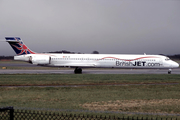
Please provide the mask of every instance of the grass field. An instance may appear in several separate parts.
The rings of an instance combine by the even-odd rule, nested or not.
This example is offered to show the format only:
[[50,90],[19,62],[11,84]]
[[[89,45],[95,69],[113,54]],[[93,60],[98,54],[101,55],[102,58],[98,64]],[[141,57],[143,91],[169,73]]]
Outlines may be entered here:
[[140,75],[136,74],[132,75],[121,74],[105,74],[101,75],[85,74],[79,75],[73,74],[69,75],[71,74],[16,74],[12,75],[6,74],[8,75],[3,74],[1,75],[0,76],[0,85],[63,85],[86,84],[115,84],[130,83],[128,84],[137,83],[161,83],[179,83],[180,77],[180,75],[167,75],[169,74],[162,75],[158,75],[144,74]]
[[[174,114],[180,114],[180,75],[116,75],[92,75],[88,74],[80,75],[75,75],[43,74],[19,74],[15,75],[0,75],[0,85],[48,85],[75,85],[79,87],[18,87],[0,87],[0,106],[11,106],[31,108],[42,108],[57,109],[80,110],[87,110],[106,111],[129,112],[157,113]],[[79,86],[77,85],[86,85],[87,86]],[[135,115],[138,116],[145,116],[143,115]],[[106,113],[100,113],[103,114],[108,114]]]

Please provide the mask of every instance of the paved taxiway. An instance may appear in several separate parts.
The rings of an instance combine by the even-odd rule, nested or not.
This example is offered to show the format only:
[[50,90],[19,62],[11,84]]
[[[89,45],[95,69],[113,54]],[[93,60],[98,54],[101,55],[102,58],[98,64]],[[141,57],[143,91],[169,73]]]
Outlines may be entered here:
[[[168,69],[83,69],[83,74],[166,74],[168,73]],[[74,70],[73,68],[71,69],[57,68],[57,70],[35,70],[37,69],[29,70],[22,70],[16,69],[18,70],[4,69],[0,69],[0,74],[74,74]],[[33,67],[35,68],[40,66],[33,65],[28,63],[18,63],[14,62],[16,63],[0,63],[0,66],[4,66],[9,67],[13,66],[14,67],[25,67],[29,68]],[[174,69],[172,70],[172,74],[180,74],[180,68],[176,69]]]
[[[97,70],[91,69],[83,69],[83,74],[167,74],[168,69],[101,69]],[[52,70],[16,70],[4,69],[6,70],[0,69],[0,74],[74,74],[74,69],[70,69],[66,70],[62,69]],[[172,74],[180,74],[180,69],[173,69],[172,72]]]

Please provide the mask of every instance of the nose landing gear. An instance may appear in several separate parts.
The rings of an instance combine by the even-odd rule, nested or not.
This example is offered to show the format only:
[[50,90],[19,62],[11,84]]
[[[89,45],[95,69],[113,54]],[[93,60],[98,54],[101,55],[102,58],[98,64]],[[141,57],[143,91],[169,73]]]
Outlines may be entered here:
[[171,74],[172,69],[169,69],[168,72],[168,74]]

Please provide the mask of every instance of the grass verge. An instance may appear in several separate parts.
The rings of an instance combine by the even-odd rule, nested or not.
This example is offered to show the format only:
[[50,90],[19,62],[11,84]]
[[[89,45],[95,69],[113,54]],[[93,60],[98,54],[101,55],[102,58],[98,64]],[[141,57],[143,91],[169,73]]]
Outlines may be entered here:
[[[31,108],[41,108],[58,109],[62,109],[71,110],[71,113],[77,113],[76,109],[77,110],[82,110],[86,113],[90,113],[84,110],[94,111],[109,111],[113,113],[99,113],[105,115],[111,115],[116,113],[112,111],[121,112],[136,112],[151,113],[176,114],[180,114],[180,83],[180,75],[115,75],[87,75],[69,75],[47,74],[19,74],[17,75],[0,75],[0,85],[83,85],[96,85],[94,86],[65,87],[4,87],[0,87],[0,106],[11,106]],[[146,116],[148,115],[135,115],[139,117]],[[171,83],[169,84],[156,84],[158,83]],[[122,85],[116,86],[116,84],[124,84]],[[100,114],[95,112],[90,114]],[[110,86],[103,86],[108,84]],[[129,114],[125,114],[128,115],[134,116]],[[177,84],[170,84],[175,83]]]
[[136,74],[132,75],[122,74],[102,74],[104,75],[98,74],[82,74],[78,75],[74,74],[4,74],[0,75],[0,83],[1,87],[3,85],[81,85],[98,84],[102,85],[103,84],[143,84],[164,83],[180,83],[180,75],[170,75],[164,74],[166,75],[162,75],[140,74],[142,75]]

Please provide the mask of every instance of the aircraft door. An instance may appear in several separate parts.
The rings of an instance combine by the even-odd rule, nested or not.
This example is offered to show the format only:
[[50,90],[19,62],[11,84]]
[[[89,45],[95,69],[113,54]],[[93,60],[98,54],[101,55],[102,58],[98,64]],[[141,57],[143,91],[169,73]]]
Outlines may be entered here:
[[160,67],[164,66],[163,65],[163,59],[161,58],[159,59]]
[[51,64],[51,57],[49,57],[49,64]]

